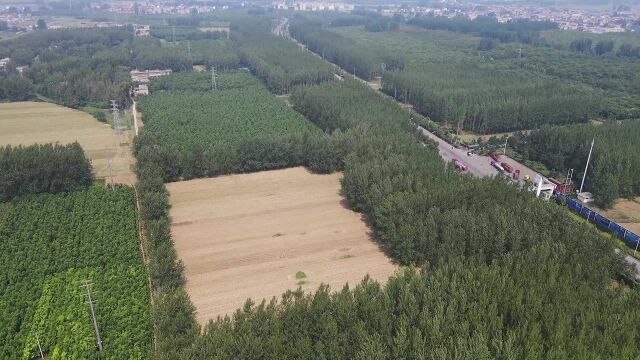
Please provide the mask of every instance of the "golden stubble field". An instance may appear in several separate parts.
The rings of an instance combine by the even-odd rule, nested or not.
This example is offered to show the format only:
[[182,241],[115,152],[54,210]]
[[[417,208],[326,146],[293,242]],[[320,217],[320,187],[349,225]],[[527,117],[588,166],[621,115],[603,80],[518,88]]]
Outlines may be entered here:
[[[186,288],[198,312],[197,319],[203,324],[219,315],[229,315],[242,306],[248,297],[258,303],[263,299],[278,297],[288,289],[315,290],[322,283],[329,284],[333,290],[340,290],[347,282],[352,286],[360,282],[366,274],[383,283],[397,269],[371,239],[368,228],[358,214],[343,206],[343,198],[339,195],[341,174],[315,175],[303,168],[289,169],[171,183],[167,185],[170,193],[173,237],[179,258],[184,262],[187,281]],[[307,278],[301,279],[296,277],[297,272],[304,272]]]
[[640,196],[633,199],[618,199],[611,209],[605,210],[592,206],[594,210],[607,217],[615,221],[629,230],[637,234],[640,234]]
[[94,168],[97,178],[103,178],[108,176],[108,162],[107,157],[112,159],[112,173],[116,182],[131,184],[135,183],[135,177],[130,167],[134,162],[130,147],[131,137],[130,130],[119,136],[108,124],[101,123],[87,113],[53,104],[41,102],[16,102],[0,104],[0,146],[13,145],[31,145],[37,143],[57,143],[65,144],[78,141],[84,149]]

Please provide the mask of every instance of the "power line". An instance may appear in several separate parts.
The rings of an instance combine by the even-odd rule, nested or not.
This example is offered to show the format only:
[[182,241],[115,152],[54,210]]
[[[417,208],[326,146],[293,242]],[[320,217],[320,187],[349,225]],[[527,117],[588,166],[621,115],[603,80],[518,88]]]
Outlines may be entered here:
[[85,279],[84,284],[80,286],[85,288],[87,292],[88,302],[90,306],[93,322],[94,327],[99,351],[103,351],[103,344],[102,340],[100,336],[99,330],[95,314],[94,303],[94,302],[91,297],[91,292],[90,288],[92,284],[89,280]]

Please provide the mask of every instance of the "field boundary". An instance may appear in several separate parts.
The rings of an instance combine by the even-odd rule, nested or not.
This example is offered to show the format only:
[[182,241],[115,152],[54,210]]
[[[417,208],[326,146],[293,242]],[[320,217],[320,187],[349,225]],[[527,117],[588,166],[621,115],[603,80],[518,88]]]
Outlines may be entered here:
[[[133,186],[135,192],[136,202],[136,216],[137,220],[138,234],[140,241],[139,245],[142,257],[146,272],[149,292],[150,304],[150,308],[153,309],[155,308],[154,296],[152,282],[149,270],[149,260],[146,254],[145,247],[146,237],[143,229],[141,215],[141,207],[137,188]],[[157,328],[156,324],[155,317],[152,316],[152,337],[153,347],[154,353],[157,352]]]

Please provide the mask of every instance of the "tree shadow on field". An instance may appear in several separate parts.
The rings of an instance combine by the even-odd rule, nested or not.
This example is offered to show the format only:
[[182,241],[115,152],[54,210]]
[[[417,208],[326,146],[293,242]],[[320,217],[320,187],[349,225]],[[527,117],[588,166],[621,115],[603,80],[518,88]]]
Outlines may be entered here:
[[370,240],[375,243],[380,251],[391,261],[393,265],[397,266],[401,266],[401,265],[394,256],[393,251],[389,248],[390,247],[378,238],[373,230],[373,227],[369,216],[363,213],[357,212],[351,208],[348,199],[342,198],[339,204],[344,208],[352,212],[354,212],[360,215],[360,220],[366,225],[367,229],[367,234]]

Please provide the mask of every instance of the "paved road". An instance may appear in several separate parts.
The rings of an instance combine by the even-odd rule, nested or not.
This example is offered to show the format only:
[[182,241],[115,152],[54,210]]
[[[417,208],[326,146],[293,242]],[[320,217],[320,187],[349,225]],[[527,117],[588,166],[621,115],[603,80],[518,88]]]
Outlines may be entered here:
[[434,141],[438,144],[439,152],[442,158],[447,162],[451,162],[454,158],[459,160],[467,166],[470,173],[477,177],[481,177],[497,175],[498,171],[490,164],[490,158],[488,157],[475,155],[467,156],[467,151],[464,149],[459,149],[454,147],[434,134],[419,126],[419,131],[426,137]]

